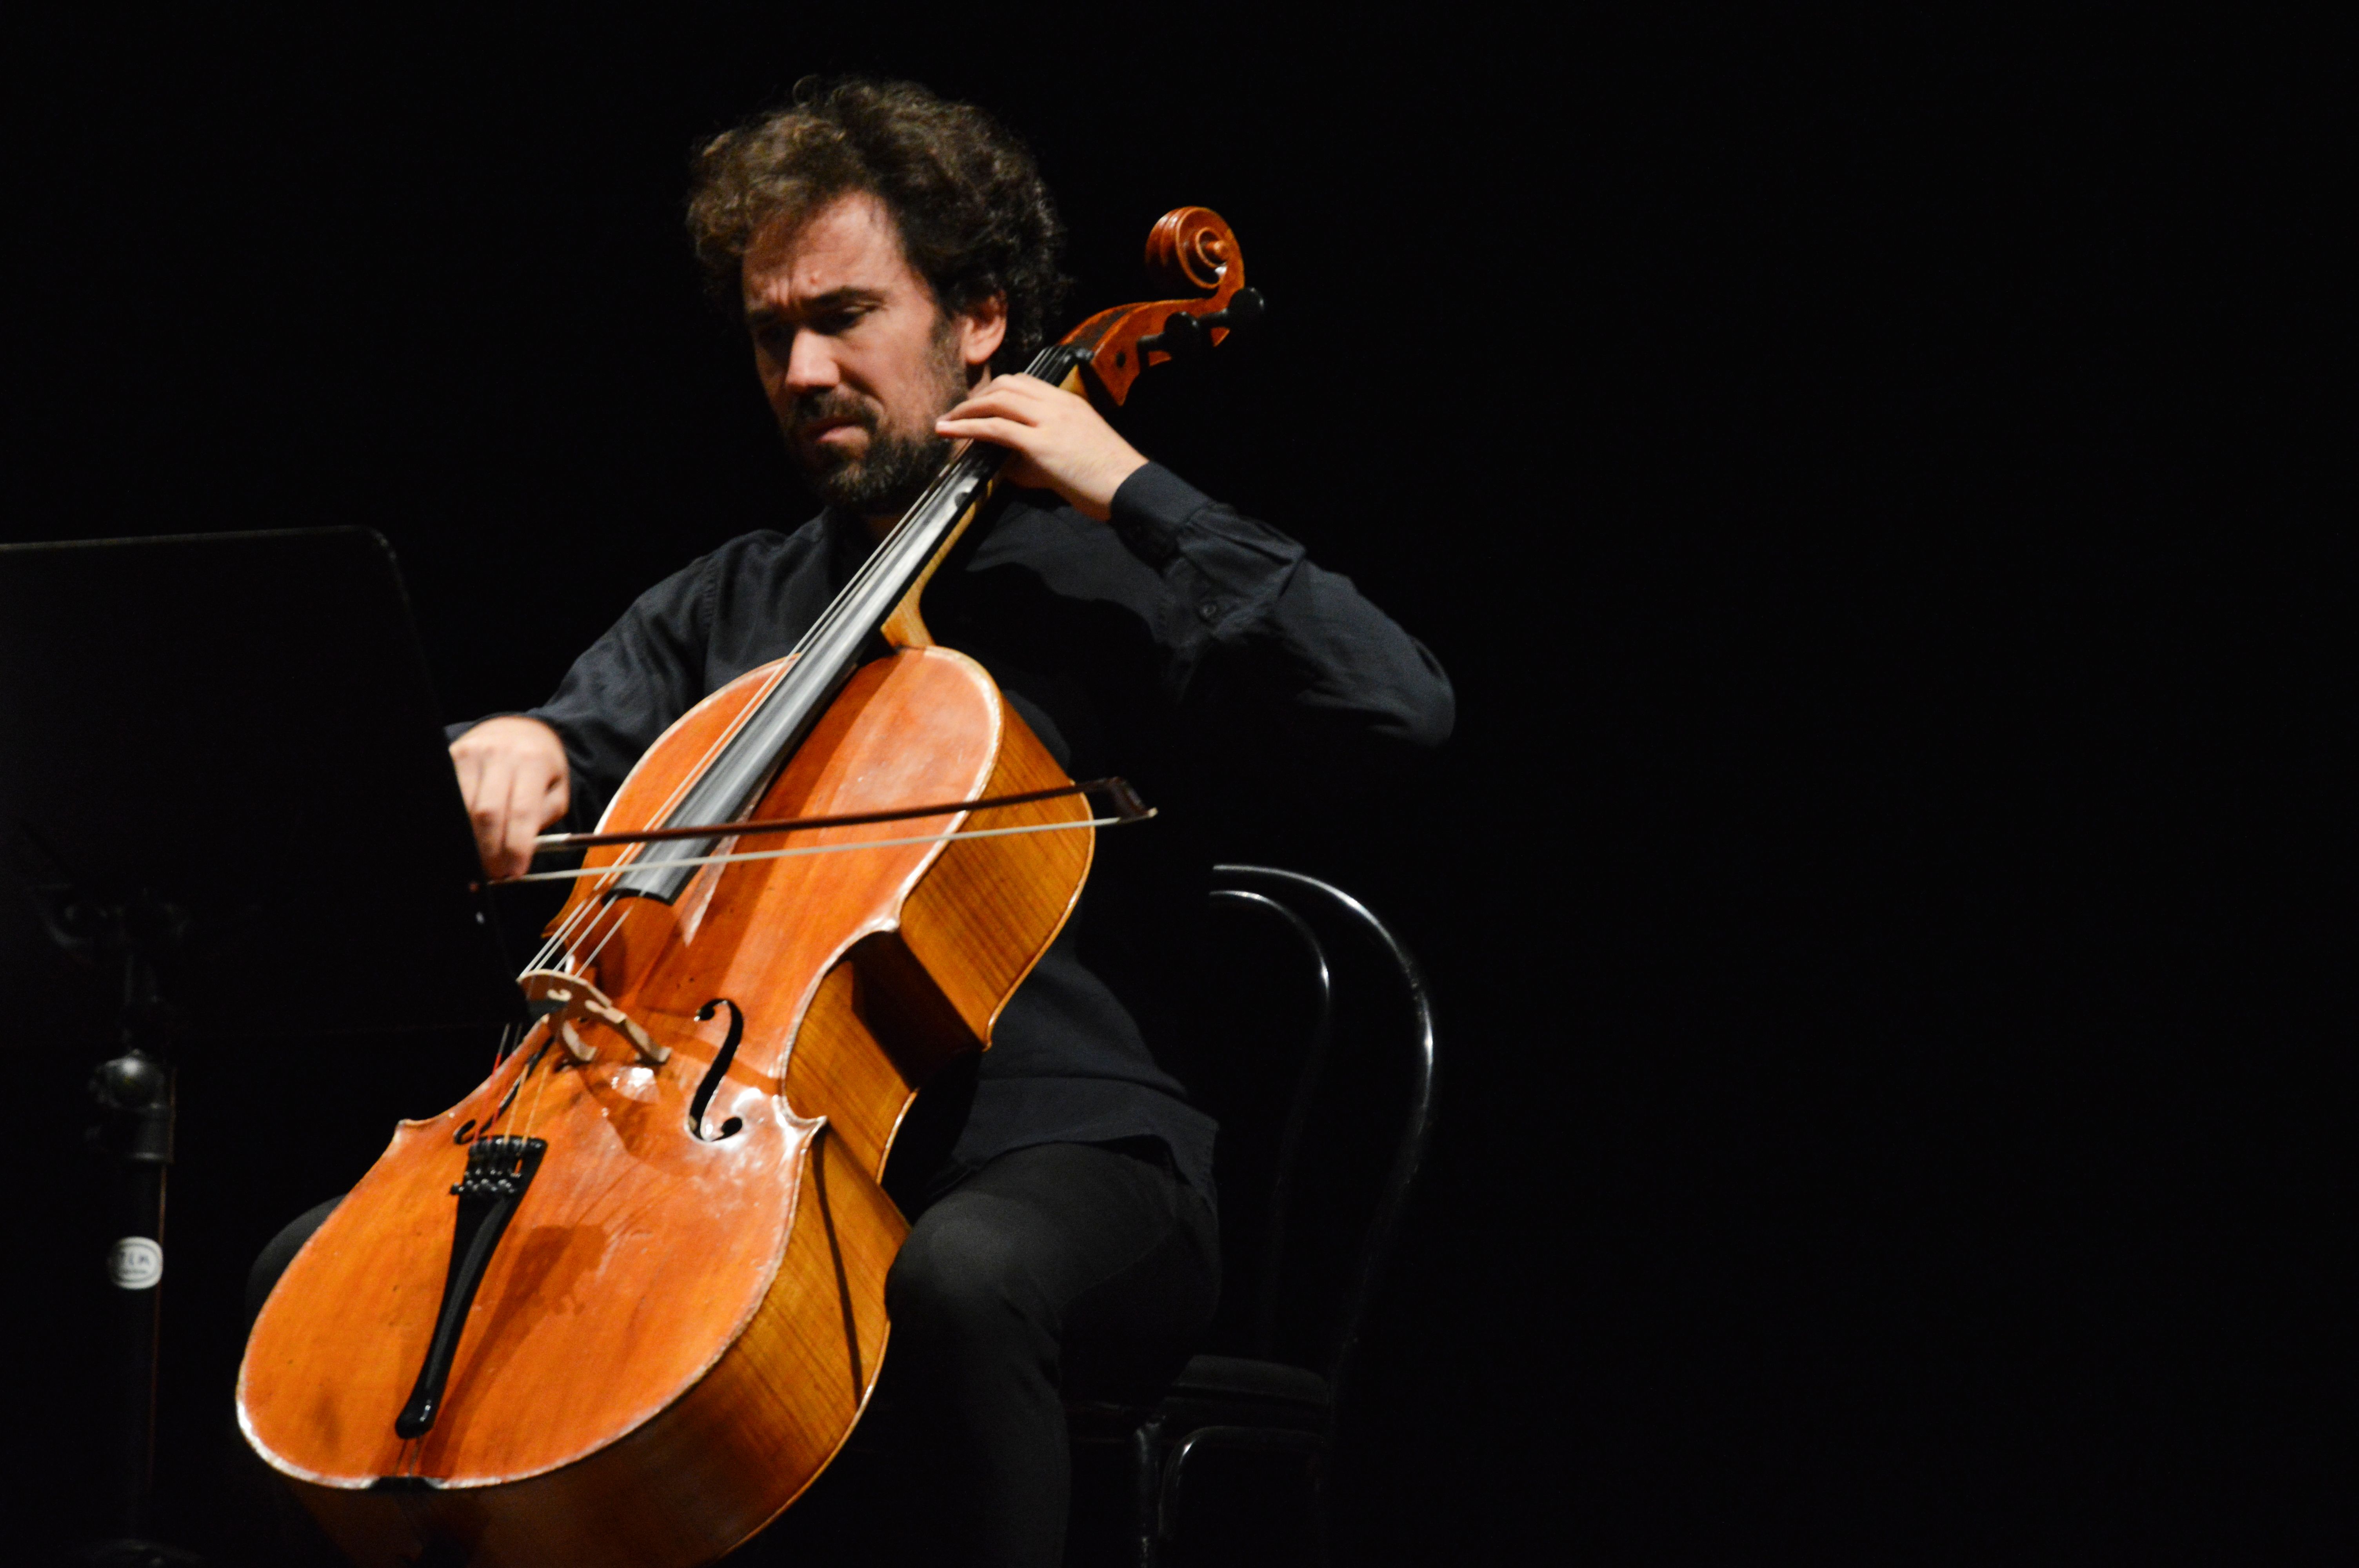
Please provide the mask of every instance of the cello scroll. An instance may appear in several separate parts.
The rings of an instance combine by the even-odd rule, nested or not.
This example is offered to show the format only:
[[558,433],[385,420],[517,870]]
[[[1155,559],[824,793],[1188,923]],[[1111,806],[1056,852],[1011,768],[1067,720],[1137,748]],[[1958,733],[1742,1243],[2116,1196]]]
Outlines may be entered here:
[[1146,249],[1147,270],[1159,287],[1199,290],[1205,297],[1151,301],[1110,308],[1088,319],[1064,339],[1066,344],[1091,351],[1082,373],[1092,389],[1117,406],[1125,402],[1134,380],[1143,370],[1220,343],[1231,330],[1257,319],[1266,308],[1260,291],[1245,287],[1242,252],[1233,230],[1218,214],[1203,207],[1183,207],[1166,213],[1150,231]]

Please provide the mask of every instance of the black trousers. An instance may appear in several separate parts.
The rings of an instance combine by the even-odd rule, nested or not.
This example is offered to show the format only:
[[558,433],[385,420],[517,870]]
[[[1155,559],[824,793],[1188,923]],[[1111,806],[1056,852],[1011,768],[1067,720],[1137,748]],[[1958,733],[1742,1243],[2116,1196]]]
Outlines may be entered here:
[[[1013,1152],[950,1184],[920,1212],[887,1280],[892,1337],[876,1392],[852,1444],[810,1493],[746,1551],[747,1561],[950,1563],[1053,1568],[1061,1562],[1071,1472],[1062,1400],[1068,1387],[1102,1397],[1149,1392],[1184,1361],[1216,1305],[1219,1271],[1217,1228],[1209,1205],[1174,1175],[1158,1143],[1120,1146],[1047,1144]],[[265,1249],[248,1287],[252,1313],[332,1204],[305,1214]]]

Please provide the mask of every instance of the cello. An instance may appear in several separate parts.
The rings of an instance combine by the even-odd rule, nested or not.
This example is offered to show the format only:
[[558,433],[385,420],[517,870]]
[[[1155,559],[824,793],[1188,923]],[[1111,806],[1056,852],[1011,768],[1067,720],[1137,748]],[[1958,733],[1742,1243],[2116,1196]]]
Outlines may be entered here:
[[[575,884],[520,982],[537,1018],[485,1080],[440,1117],[401,1123],[384,1154],[289,1264],[255,1322],[239,1373],[236,1406],[243,1433],[350,1557],[370,1568],[428,1561],[509,1568],[625,1563],[684,1568],[724,1554],[782,1512],[838,1454],[873,1392],[889,1336],[884,1281],[908,1226],[880,1184],[897,1129],[919,1089],[947,1060],[989,1044],[994,1021],[1069,916],[1090,869],[1096,827],[1148,815],[1119,781],[1071,784],[973,659],[933,642],[920,611],[925,586],[988,500],[1005,449],[960,442],[935,480],[789,654],[712,691],[655,741],[605,808]],[[1157,222],[1147,243],[1149,274],[1180,297],[1101,310],[1031,362],[1029,374],[1119,406],[1141,371],[1212,344],[1261,311],[1232,231],[1215,213],[1182,207]],[[1113,816],[1091,816],[1092,792],[1114,797]]]

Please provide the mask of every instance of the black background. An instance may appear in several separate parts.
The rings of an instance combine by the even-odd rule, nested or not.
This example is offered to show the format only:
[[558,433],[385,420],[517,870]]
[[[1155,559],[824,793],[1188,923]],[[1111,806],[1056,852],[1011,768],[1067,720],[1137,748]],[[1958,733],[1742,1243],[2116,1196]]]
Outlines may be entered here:
[[[1604,1561],[2282,1560],[2351,1548],[2353,1440],[2329,1311],[2347,1305],[2348,914],[2324,918],[2326,743],[2350,708],[2335,654],[2351,590],[2348,524],[2313,489],[2310,455],[2349,408],[2327,399],[2323,39],[2089,8],[2012,30],[1973,17],[1508,22],[1472,7],[1332,14],[1317,40],[1284,38],[1277,14],[1173,13],[1155,22],[785,7],[435,17],[416,10],[24,16],[9,44],[5,536],[30,539],[362,522],[398,550],[449,716],[527,705],[641,588],[725,536],[808,514],[731,330],[700,300],[678,217],[689,147],[815,70],[903,73],[995,108],[1034,145],[1069,218],[1078,309],[1139,297],[1138,243],[1166,207],[1208,203],[1234,222],[1273,317],[1212,363],[1146,383],[1128,428],[1197,484],[1294,533],[1439,652],[1462,699],[1450,752],[1391,796],[1240,848],[1359,889],[1426,957],[1445,1009],[1443,1124],[1348,1415],[1338,1549],[1356,1562],[1475,1558],[1523,1539]],[[364,1169],[391,1116],[437,1109],[475,1077],[475,1042],[426,1039],[191,1059],[174,1196],[164,1463],[174,1529],[208,1539],[244,1262],[282,1220]],[[10,1120],[23,1224],[9,1292],[30,1314],[6,1513],[28,1547],[75,1524],[94,1265],[72,1227],[83,1019],[21,974]]]

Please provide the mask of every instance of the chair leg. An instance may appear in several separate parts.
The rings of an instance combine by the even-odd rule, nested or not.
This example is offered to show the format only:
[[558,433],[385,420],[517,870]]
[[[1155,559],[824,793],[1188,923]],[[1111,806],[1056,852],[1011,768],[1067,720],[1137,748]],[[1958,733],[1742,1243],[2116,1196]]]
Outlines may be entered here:
[[[1301,1453],[1308,1464],[1313,1518],[1313,1553],[1321,1565],[1329,1560],[1324,1504],[1324,1437],[1315,1433],[1231,1425],[1192,1428],[1175,1444],[1162,1444],[1160,1430],[1157,1434],[1158,1447],[1169,1447],[1162,1462],[1158,1502],[1150,1520],[1146,1495],[1141,1492],[1142,1540],[1152,1538],[1159,1547],[1171,1545],[1176,1539],[1180,1489],[1188,1461],[1198,1447],[1234,1447],[1251,1450]],[[1139,1449],[1142,1476],[1147,1451]]]
[[1132,1435],[1132,1452],[1136,1568],[1159,1568],[1162,1558],[1162,1529],[1163,1433],[1161,1422],[1151,1421],[1141,1424]]

